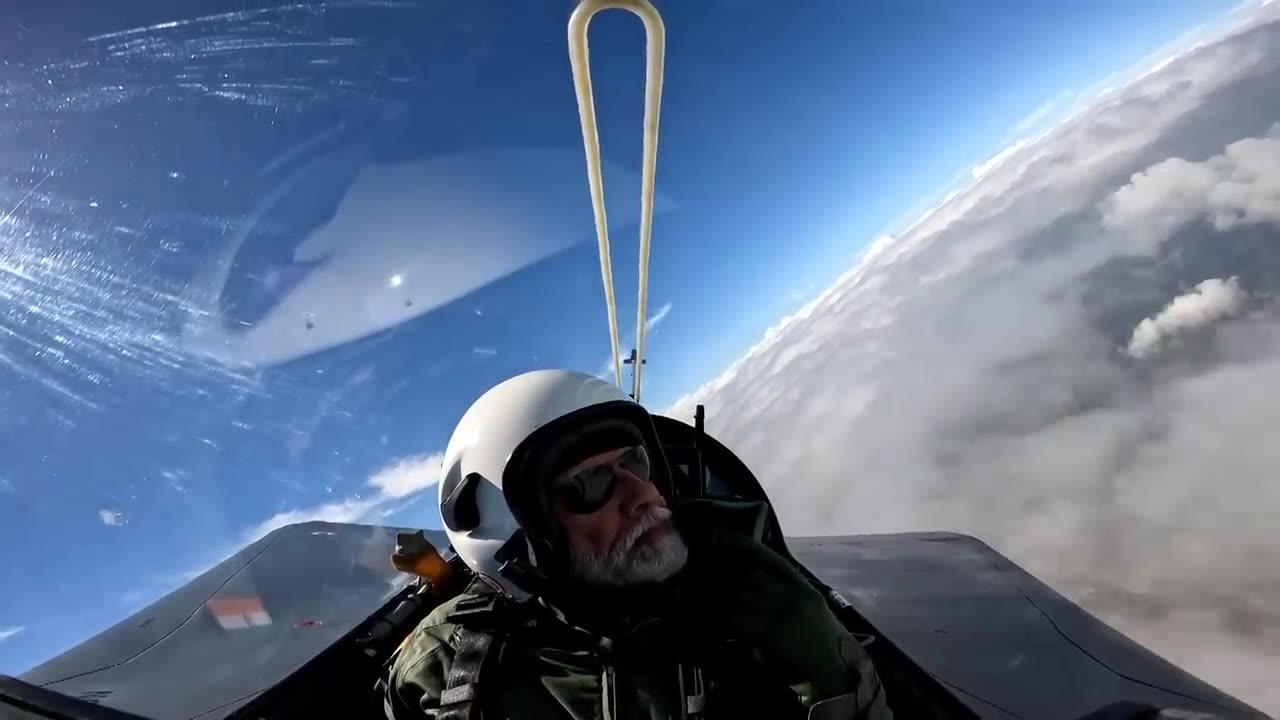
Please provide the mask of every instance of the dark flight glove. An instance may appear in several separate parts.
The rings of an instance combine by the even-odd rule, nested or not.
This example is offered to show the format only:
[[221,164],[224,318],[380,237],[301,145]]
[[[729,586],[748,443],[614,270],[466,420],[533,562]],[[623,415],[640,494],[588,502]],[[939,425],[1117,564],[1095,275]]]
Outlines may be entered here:
[[[683,575],[683,609],[689,627],[712,640],[734,640],[750,649],[797,694],[807,707],[846,694],[855,693],[856,718],[891,719],[879,682],[866,652],[833,614],[821,594],[787,560],[747,532],[735,532],[731,527],[709,527],[706,513],[698,515],[698,526],[681,533],[689,546],[689,562]],[[677,506],[677,520],[684,531],[694,512],[681,517]]]

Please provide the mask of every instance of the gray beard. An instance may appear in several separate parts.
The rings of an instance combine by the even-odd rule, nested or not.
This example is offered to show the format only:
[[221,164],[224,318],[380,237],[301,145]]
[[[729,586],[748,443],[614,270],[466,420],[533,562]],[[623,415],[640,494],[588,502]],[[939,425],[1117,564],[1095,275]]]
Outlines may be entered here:
[[687,561],[688,549],[677,531],[660,534],[655,540],[639,543],[640,535],[655,527],[671,524],[671,510],[664,508],[657,508],[647,515],[607,551],[602,553],[585,553],[575,550],[570,552],[570,571],[574,577],[585,582],[600,585],[617,586],[664,581],[683,568]]

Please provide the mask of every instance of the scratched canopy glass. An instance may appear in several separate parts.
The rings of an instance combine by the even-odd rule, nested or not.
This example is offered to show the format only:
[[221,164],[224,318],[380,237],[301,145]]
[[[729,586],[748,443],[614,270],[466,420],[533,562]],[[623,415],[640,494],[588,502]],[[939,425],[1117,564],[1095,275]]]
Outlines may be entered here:
[[[175,627],[201,629],[205,665],[219,643],[236,658],[298,652],[297,635],[363,619],[408,581],[389,565],[390,534],[317,523],[272,543],[259,541],[273,530],[305,520],[438,529],[434,484],[451,426],[477,394],[501,379],[534,367],[572,367],[613,379],[597,249],[562,12],[367,3],[245,11],[242,3],[186,5],[179,17],[168,3],[131,3],[106,11],[32,13],[3,31],[11,56],[2,83],[9,116],[0,128],[0,404],[0,535],[6,591],[0,594],[0,673],[19,674],[128,617],[115,653],[38,673],[43,683],[149,657],[159,664],[177,662]],[[610,227],[627,235],[615,243],[622,333],[634,330],[640,154],[637,143],[604,153]],[[245,547],[273,556],[269,571],[226,572],[202,583],[179,618],[147,611],[149,604]],[[622,42],[617,54],[602,53],[598,78],[608,80],[615,66],[643,69],[643,30],[633,17],[598,23],[596,34]],[[640,138],[640,87],[626,83],[601,99],[601,124],[615,140]],[[138,711],[152,707],[105,682],[78,695]],[[659,217],[676,205],[658,194]]]
[[[355,2],[260,9],[227,0],[86,2],[75,8],[21,10],[0,26],[5,61],[0,74],[0,368],[0,674],[16,674],[103,704],[161,716],[180,714],[174,700],[111,680],[200,664],[199,681],[226,697],[263,677],[245,669],[300,662],[377,608],[404,584],[387,559],[395,528],[440,528],[433,487],[452,426],[475,397],[501,379],[537,367],[570,367],[614,379],[595,228],[565,29],[573,4]],[[649,327],[645,396],[659,410],[721,370],[729,357],[796,305],[793,283],[813,259],[778,238],[820,238],[813,225],[847,203],[847,186],[796,182],[832,151],[803,125],[842,130],[839,113],[792,111],[805,98],[855,98],[847,60],[814,64],[802,49],[852,47],[841,32],[820,39],[810,30],[852,24],[856,8],[837,2],[784,14],[802,33],[779,33],[776,4],[728,1],[666,6],[667,48],[648,311],[637,324],[645,36],[641,22],[625,12],[604,13],[591,24],[591,53],[623,354],[638,325]],[[33,668],[77,646],[75,660]],[[688,301],[670,319],[673,297]]]
[[[479,393],[505,377],[536,367],[568,367],[611,376],[608,330],[565,26],[572,2],[445,3],[356,0],[265,9],[243,0],[81,0],[7,9],[0,26],[0,590],[0,669],[61,693],[154,717],[224,716],[330,645],[404,586],[387,559],[395,527],[439,528],[433,493],[441,451],[457,418]],[[649,312],[641,325],[664,323],[650,338],[645,393],[658,410],[717,375],[786,314],[848,264],[851,245],[892,223],[902,197],[934,181],[901,148],[941,134],[937,114],[868,102],[871,88],[894,84],[886,67],[948,64],[947,55],[921,55],[953,32],[946,19],[930,25],[906,2],[888,24],[865,23],[868,2],[671,1],[661,3],[668,32]],[[916,615],[924,605],[881,600],[879,618],[922,653],[941,684],[963,667],[1024,707],[1091,700],[1070,681],[1094,660],[1032,601],[1026,576],[993,593],[986,556],[930,539],[926,565],[894,564],[913,596],[945,604],[958,631],[945,638]],[[614,12],[592,26],[592,56],[622,336],[635,329],[644,69],[641,23]],[[966,83],[905,83],[931,110],[969,101]],[[1159,689],[1159,683],[1100,667],[1099,697]],[[889,562],[846,573],[847,556],[830,544],[816,560],[854,584]],[[974,624],[997,630],[982,654],[962,638]],[[958,592],[991,600],[979,606],[950,601]]]

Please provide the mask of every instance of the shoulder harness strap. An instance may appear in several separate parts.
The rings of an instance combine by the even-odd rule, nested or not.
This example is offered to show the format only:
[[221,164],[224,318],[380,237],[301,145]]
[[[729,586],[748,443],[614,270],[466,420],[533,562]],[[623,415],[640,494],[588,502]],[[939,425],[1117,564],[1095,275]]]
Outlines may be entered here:
[[464,598],[448,616],[448,621],[458,624],[455,654],[440,701],[439,720],[482,720],[485,702],[481,695],[484,688],[480,678],[496,663],[508,633],[506,622],[510,620],[508,609],[496,592],[486,592]]

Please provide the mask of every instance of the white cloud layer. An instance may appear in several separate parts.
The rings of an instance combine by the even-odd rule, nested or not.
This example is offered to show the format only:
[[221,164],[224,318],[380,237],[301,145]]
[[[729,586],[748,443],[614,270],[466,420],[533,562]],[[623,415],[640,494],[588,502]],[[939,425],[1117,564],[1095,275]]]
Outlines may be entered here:
[[1144,319],[1135,329],[1128,347],[1129,354],[1136,358],[1146,358],[1159,351],[1162,344],[1168,339],[1180,333],[1209,325],[1216,321],[1236,314],[1241,310],[1247,295],[1241,288],[1236,276],[1225,280],[1213,278],[1203,281],[1191,292],[1177,297],[1159,314]]
[[0,642],[3,642],[25,630],[25,627],[21,626],[9,626],[7,627],[0,627]]
[[[907,229],[873,243],[860,262],[799,312],[776,325],[749,354],[666,412],[686,418],[697,401],[708,404],[707,429],[739,453],[770,491],[789,535],[840,534],[946,529],[974,533],[1117,628],[1201,677],[1272,713],[1280,713],[1274,670],[1280,653],[1280,485],[1274,479],[1280,456],[1273,429],[1280,421],[1280,406],[1265,389],[1280,386],[1280,325],[1265,311],[1217,325],[1210,353],[1153,365],[1124,358],[1134,328],[1148,316],[1160,334],[1184,326],[1189,305],[1229,307],[1230,280],[1200,287],[1199,300],[1174,302],[1189,282],[1169,275],[1185,257],[1131,237],[1136,220],[1178,201],[1193,204],[1167,232],[1199,218],[1267,223],[1276,163],[1263,161],[1280,108],[1272,101],[1280,66],[1280,25],[1258,16],[1223,38],[1205,42],[1101,97],[990,168]],[[1233,270],[1204,272],[1189,283],[1237,275]],[[1173,183],[1165,176],[1175,156],[1186,159]]]
[[646,332],[654,330],[669,314],[672,309],[672,303],[668,302],[663,305],[651,316],[646,320]]
[[412,456],[399,459],[377,471],[367,480],[366,485],[373,491],[314,506],[280,512],[245,531],[242,536],[245,543],[252,542],[274,530],[291,524],[315,520],[339,523],[360,523],[384,517],[406,501],[435,487],[440,478],[442,453],[428,455]]
[[1241,224],[1280,222],[1280,124],[1273,126],[1266,137],[1246,138],[1228,145],[1223,153],[1202,162],[1189,162],[1181,158],[1170,158],[1132,176],[1131,182],[1116,192],[1105,205],[1104,226],[1143,239],[1151,248],[1166,239],[1173,230],[1196,218],[1208,217],[1217,229],[1226,230]]

